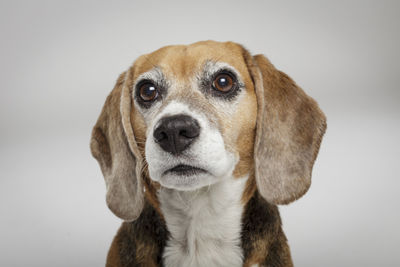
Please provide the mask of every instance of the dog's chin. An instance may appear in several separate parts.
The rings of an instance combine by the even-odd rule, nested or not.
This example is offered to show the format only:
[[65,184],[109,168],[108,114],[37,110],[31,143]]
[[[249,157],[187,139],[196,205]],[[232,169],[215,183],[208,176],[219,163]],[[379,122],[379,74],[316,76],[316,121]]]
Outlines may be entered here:
[[183,191],[190,191],[198,189],[205,186],[208,186],[217,182],[219,179],[206,170],[199,168],[186,165],[178,165],[173,168],[169,169],[162,174],[159,180],[159,182],[163,187]]

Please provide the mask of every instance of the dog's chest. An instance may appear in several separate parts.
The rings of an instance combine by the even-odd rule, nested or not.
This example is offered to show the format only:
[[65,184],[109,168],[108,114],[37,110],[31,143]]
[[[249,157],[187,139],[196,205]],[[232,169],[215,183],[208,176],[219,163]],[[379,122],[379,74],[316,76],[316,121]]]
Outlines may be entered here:
[[231,178],[205,188],[191,192],[179,192],[174,190],[162,189],[159,193],[161,208],[165,218],[170,237],[164,250],[163,257],[164,266],[172,266],[242,266],[243,262],[243,253],[240,245],[241,225],[241,218],[243,211],[243,205],[241,202],[242,195],[246,182],[247,178],[235,179]]

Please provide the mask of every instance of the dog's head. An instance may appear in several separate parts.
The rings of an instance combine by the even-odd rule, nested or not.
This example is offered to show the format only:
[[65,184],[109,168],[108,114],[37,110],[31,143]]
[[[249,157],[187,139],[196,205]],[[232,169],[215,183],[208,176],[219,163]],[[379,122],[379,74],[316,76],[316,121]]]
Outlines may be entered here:
[[[325,117],[315,101],[304,93],[288,76],[278,70],[262,55],[252,56],[241,46],[232,42],[223,43],[208,41],[185,46],[168,46],[138,58],[131,68],[120,76],[114,89],[108,97],[92,134],[91,149],[94,156],[99,162],[106,181],[108,206],[116,215],[125,220],[135,220],[143,209],[144,187],[164,187],[179,190],[193,190],[216,183],[229,177],[239,178],[249,174],[254,174],[258,191],[269,202],[275,204],[286,204],[302,196],[310,186],[312,169],[326,125]],[[150,182],[145,180],[150,176]]]

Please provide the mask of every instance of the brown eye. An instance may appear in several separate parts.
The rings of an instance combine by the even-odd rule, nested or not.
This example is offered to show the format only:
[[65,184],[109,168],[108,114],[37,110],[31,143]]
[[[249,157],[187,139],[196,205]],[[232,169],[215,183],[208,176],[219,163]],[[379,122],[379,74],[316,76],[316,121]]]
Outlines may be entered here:
[[216,76],[213,82],[213,85],[214,89],[215,89],[222,92],[227,92],[231,90],[234,87],[235,83],[235,82],[232,76],[226,73],[221,73]]
[[139,89],[139,93],[140,97],[143,101],[149,102],[154,100],[157,98],[158,94],[157,87],[153,84],[149,82],[142,84]]

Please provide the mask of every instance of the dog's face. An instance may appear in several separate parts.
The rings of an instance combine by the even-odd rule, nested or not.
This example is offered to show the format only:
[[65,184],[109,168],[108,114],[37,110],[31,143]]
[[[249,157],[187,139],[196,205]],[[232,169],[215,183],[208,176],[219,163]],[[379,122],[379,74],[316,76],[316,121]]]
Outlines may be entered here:
[[107,202],[111,210],[118,216],[126,220],[132,220],[138,217],[143,207],[143,181],[149,189],[149,185],[144,179],[148,173],[153,185],[180,190],[192,190],[216,183],[228,177],[240,178],[249,173],[261,195],[268,201],[275,204],[288,203],[302,196],[310,186],[312,169],[326,125],[325,117],[314,100],[309,97],[285,74],[279,71],[262,55],[252,56],[241,46],[232,42],[223,43],[207,41],[185,46],[168,46],[138,58],[130,69],[120,76],[114,89],[109,96],[92,134],[91,147],[93,154],[99,162],[107,184]]
[[165,187],[181,190],[191,190],[215,183],[220,180],[234,175],[240,177],[251,170],[257,110],[257,100],[252,81],[240,46],[230,43],[201,42],[190,46],[170,46],[139,58],[131,70],[132,80],[132,95],[134,102],[132,117],[134,133],[139,146],[144,153],[151,179]]

